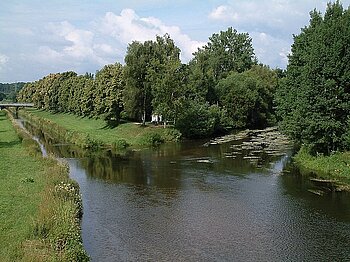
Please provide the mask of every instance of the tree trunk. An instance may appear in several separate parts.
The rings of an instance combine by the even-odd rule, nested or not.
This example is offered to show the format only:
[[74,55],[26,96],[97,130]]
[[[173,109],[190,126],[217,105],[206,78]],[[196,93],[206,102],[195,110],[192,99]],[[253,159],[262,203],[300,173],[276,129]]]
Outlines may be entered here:
[[142,125],[145,126],[146,122],[146,91],[145,89],[144,95],[143,108],[143,112]]

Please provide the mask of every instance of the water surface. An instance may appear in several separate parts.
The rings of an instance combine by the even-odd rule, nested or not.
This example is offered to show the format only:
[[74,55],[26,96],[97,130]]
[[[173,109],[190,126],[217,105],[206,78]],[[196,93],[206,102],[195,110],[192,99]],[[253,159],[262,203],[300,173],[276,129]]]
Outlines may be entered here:
[[241,149],[251,139],[246,139],[220,144],[203,141],[189,141],[179,144],[173,144],[154,149],[148,149],[117,154],[108,151],[103,153],[89,152],[82,152],[71,146],[63,145],[38,130],[28,127],[44,143],[47,151],[67,160],[69,164],[71,177],[79,183],[83,199],[84,213],[82,224],[84,246],[94,261],[350,261],[350,197],[346,194],[328,194],[320,196],[311,193],[307,190],[313,186],[309,180],[293,172],[282,172],[289,161],[291,150],[287,148],[276,154],[260,153],[253,149]]

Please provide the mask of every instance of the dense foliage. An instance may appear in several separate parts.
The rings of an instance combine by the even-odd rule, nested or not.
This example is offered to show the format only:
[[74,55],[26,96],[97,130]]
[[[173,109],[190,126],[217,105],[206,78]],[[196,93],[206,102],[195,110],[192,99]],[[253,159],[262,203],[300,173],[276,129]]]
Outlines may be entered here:
[[125,69],[125,78],[126,82],[125,97],[125,109],[129,117],[141,120],[145,124],[146,118],[150,117],[153,111],[163,115],[165,118],[169,117],[173,108],[173,95],[176,88],[179,83],[176,79],[176,70],[181,66],[180,57],[180,49],[174,43],[168,34],[163,37],[157,36],[156,41],[147,41],[143,43],[134,41],[129,45],[125,59],[126,64]]
[[275,91],[277,84],[277,74],[266,67],[257,65],[242,73],[232,72],[225,78],[220,81],[216,87],[216,91],[221,105],[227,110],[227,113],[232,122],[232,125],[236,128],[242,128],[246,127],[255,128],[263,128],[269,125],[273,125],[276,121],[273,112],[273,102]]
[[122,89],[124,88],[123,71],[123,66],[117,63],[112,65],[107,65],[97,72],[95,78],[89,74],[79,76],[74,72],[68,72],[51,74],[35,82],[26,84],[23,89],[19,92],[18,97],[19,101],[29,101],[34,103],[37,108],[48,110],[54,112],[60,112],[73,113],[80,116],[87,117],[101,117],[110,124],[114,124],[119,122],[122,108]]
[[0,93],[0,101],[4,100],[6,98],[6,94],[2,93]]
[[208,43],[194,54],[194,58],[187,64],[180,64],[180,50],[168,34],[161,36],[157,36],[155,41],[133,42],[128,46],[124,67],[118,63],[111,65],[107,65],[97,72],[95,76],[88,74],[79,76],[73,72],[51,74],[38,81],[26,84],[18,96],[18,100],[36,103],[36,107],[54,112],[62,112],[71,113],[81,116],[103,118],[111,127],[119,124],[121,118],[145,122],[150,120],[152,114],[161,115],[164,122],[173,124],[187,137],[204,137],[227,131],[233,128],[260,128],[274,123],[273,98],[278,81],[276,72],[265,66],[258,65],[255,57],[251,39],[247,33],[239,33],[231,28],[218,34],[213,34]]
[[335,151],[349,149],[350,145],[350,32],[350,10],[344,10],[338,0],[334,3],[329,3],[324,16],[315,10],[311,14],[310,25],[302,29],[300,34],[295,36],[287,69],[287,75],[278,92],[277,100],[278,106],[278,114],[282,120],[281,126],[286,133],[299,143],[308,145],[312,154],[320,153],[329,154]]

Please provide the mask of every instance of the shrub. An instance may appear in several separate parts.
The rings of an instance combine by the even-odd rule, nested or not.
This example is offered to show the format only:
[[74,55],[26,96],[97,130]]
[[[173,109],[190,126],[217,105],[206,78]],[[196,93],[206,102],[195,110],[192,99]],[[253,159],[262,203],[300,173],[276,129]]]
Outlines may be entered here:
[[176,142],[180,141],[182,135],[180,131],[176,129],[172,128],[166,128],[165,131],[164,137],[165,136],[167,141]]
[[223,111],[219,107],[215,105],[210,106],[206,103],[202,103],[197,101],[188,101],[186,106],[182,112],[177,119],[176,126],[185,137],[192,138],[198,138],[211,136],[218,132],[222,132],[227,129],[230,124]]
[[128,147],[129,147],[129,145],[126,141],[125,139],[119,139],[115,141],[112,145],[113,148],[116,149],[124,149]]
[[143,143],[141,144],[152,146],[158,146],[166,141],[164,139],[159,133],[147,133],[143,138]]

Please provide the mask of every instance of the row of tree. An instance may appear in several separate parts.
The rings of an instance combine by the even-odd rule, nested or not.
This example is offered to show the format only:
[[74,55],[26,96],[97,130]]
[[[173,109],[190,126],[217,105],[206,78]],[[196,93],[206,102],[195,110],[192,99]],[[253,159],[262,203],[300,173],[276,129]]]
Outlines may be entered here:
[[193,59],[187,64],[182,64],[180,60],[180,50],[169,35],[157,36],[155,41],[132,42],[128,47],[124,66],[118,63],[105,66],[94,75],[88,74],[79,76],[73,72],[51,74],[38,81],[28,84],[19,92],[18,100],[34,102],[37,107],[56,112],[67,112],[86,117],[97,117],[102,118],[112,125],[118,124],[122,118],[145,122],[149,120],[152,114],[162,115],[163,119],[174,122],[176,127],[187,137],[198,137],[209,136],[219,132],[224,132],[233,128],[252,128],[263,127],[276,123],[273,103],[278,81],[276,70],[272,70],[265,66],[257,64],[252,45],[252,40],[247,33],[238,33],[235,29],[230,28],[212,36],[206,45],[195,53]]

